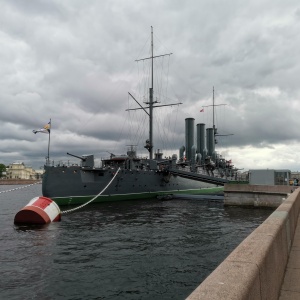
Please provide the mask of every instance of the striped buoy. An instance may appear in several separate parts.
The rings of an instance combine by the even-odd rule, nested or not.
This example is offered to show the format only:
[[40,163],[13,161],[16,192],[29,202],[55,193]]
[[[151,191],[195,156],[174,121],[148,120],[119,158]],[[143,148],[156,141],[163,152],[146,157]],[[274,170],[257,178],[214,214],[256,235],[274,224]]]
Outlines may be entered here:
[[46,197],[40,196],[41,197],[36,197],[31,200],[25,207],[16,214],[14,221],[15,224],[46,224],[52,222],[61,221],[61,212],[59,206],[51,199]]

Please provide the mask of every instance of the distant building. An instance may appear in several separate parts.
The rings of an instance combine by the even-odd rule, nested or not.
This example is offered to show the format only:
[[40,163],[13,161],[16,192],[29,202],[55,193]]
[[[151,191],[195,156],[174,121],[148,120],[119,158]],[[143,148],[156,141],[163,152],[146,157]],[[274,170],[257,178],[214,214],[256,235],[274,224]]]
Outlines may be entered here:
[[300,182],[300,172],[296,171],[298,172],[291,172],[291,179],[298,179]]
[[22,162],[15,162],[11,164],[10,164],[6,170],[6,178],[9,179],[41,179],[43,171],[41,170],[36,171],[30,167],[24,166],[26,165]]
[[249,183],[253,185],[290,185],[291,175],[291,171],[286,169],[281,170],[267,169],[258,169],[254,170],[249,170]]

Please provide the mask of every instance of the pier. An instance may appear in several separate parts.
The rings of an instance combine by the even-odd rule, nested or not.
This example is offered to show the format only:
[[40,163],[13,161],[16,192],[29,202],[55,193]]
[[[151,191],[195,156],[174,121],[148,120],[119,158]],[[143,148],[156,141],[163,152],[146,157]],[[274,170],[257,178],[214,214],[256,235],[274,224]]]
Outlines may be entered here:
[[227,299],[235,300],[246,299],[277,299],[281,300],[290,299],[300,299],[300,287],[299,283],[300,271],[300,188],[288,186],[235,186],[225,185],[224,195],[225,193],[224,205],[234,205],[273,206],[271,199],[273,196],[278,206],[276,210],[235,249],[188,297],[187,300],[206,299],[212,300]]

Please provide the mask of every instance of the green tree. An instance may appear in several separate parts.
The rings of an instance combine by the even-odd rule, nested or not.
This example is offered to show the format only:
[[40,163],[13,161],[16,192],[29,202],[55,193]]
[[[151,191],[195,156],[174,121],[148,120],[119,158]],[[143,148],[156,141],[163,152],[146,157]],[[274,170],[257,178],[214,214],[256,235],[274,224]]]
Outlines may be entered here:
[[6,171],[6,166],[4,164],[0,164],[0,177],[2,177],[4,172]]

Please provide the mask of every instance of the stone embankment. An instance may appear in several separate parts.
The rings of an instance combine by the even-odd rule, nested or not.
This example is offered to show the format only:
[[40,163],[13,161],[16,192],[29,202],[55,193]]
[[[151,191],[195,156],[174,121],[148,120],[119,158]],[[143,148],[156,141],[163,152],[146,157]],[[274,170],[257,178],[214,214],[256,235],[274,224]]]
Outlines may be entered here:
[[[202,299],[211,300],[228,299],[235,300],[247,299],[251,300],[264,299],[279,299],[281,289],[294,236],[299,216],[300,206],[300,187],[292,193],[285,200],[281,200],[282,204],[256,229],[220,264],[196,289],[187,299],[189,300]],[[258,194],[262,195],[263,191],[252,187],[253,192],[259,192]],[[272,187],[269,191],[276,194]],[[244,189],[251,189],[251,187],[244,187]],[[253,206],[256,200],[252,200]]]
[[41,182],[41,178],[40,180],[33,180],[17,179],[0,179],[0,185],[23,185],[32,184],[36,183]]
[[224,205],[250,206],[259,207],[267,207],[276,208],[297,188],[299,187],[295,186],[279,185],[274,186],[260,185],[233,184],[232,184],[225,184],[224,189]]

